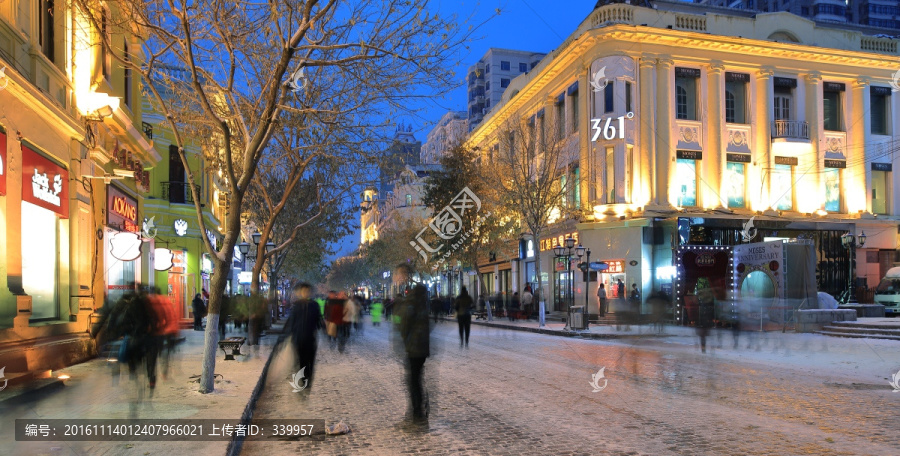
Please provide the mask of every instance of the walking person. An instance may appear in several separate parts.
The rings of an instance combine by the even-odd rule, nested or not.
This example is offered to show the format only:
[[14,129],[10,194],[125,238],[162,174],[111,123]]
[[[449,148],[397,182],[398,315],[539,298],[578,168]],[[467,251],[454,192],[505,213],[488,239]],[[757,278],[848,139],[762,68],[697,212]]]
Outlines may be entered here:
[[339,329],[343,322],[343,303],[335,291],[330,291],[326,302],[325,309],[326,332],[329,338],[331,350],[333,350],[338,340]]
[[598,301],[598,308],[599,317],[603,318],[607,312],[608,304],[607,294],[603,283],[600,283],[598,289],[597,293]]
[[[427,299],[427,289],[422,284],[416,284],[409,293],[398,300],[396,312],[400,316],[399,333],[406,356],[406,367],[411,409],[411,419],[413,424],[427,424],[428,410],[428,401],[423,384],[423,376],[425,361],[430,355],[430,337],[429,314]],[[400,264],[394,274],[394,280],[397,285],[407,284],[412,276],[412,269],[407,264]]]
[[714,326],[715,298],[713,291],[709,286],[708,279],[702,278],[698,280],[695,292],[699,303],[697,326],[697,332],[700,338],[701,349],[702,353],[706,353],[706,343],[710,330]]
[[383,305],[381,300],[374,300],[370,308],[371,319],[373,326],[379,326],[382,319],[383,309]]
[[338,346],[339,352],[343,353],[347,342],[349,339],[351,327],[353,327],[357,320],[358,316],[358,309],[356,301],[351,298],[344,300],[343,309],[343,314],[341,326],[339,333],[339,337]]
[[454,303],[454,307],[457,317],[459,327],[460,343],[460,348],[468,348],[469,337],[471,329],[471,311],[473,304],[473,300],[468,293],[467,289],[464,285]]
[[307,283],[299,283],[293,287],[293,301],[289,316],[284,327],[284,337],[291,336],[290,340],[295,356],[295,366],[299,373],[302,369],[304,385],[302,393],[308,395],[312,385],[317,347],[317,335],[320,328],[325,327],[318,303],[310,299],[311,293],[311,286]]
[[521,300],[526,317],[526,320],[530,318],[533,312],[533,295],[531,289],[531,287],[526,285],[526,287],[524,288]]
[[666,309],[669,302],[669,297],[664,291],[660,290],[652,294],[648,299],[648,303],[651,309],[653,321],[658,334],[663,334],[664,322],[666,314]]
[[197,293],[194,298],[192,302],[192,306],[194,321],[194,330],[200,331],[203,330],[202,323],[202,319],[205,315],[206,311],[206,307],[200,293]]

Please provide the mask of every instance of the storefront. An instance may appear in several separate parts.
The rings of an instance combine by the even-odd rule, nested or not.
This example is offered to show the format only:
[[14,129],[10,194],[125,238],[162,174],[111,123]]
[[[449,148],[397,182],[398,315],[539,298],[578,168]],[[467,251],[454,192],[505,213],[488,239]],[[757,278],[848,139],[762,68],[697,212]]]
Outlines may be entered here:
[[[170,300],[182,309],[182,315],[186,317],[192,317],[191,309],[188,304],[190,300],[187,294],[186,276],[187,266],[187,252],[183,250],[172,250],[172,266],[168,271],[167,290],[167,294]],[[194,297],[190,296],[191,300]]]
[[129,195],[123,190],[113,185],[107,185],[107,219],[104,234],[105,276],[107,287],[107,302],[115,303],[125,294],[135,289],[135,284],[141,281],[141,260],[142,244],[141,231],[138,225],[138,204],[136,198]]
[[68,172],[66,168],[37,152],[37,148],[23,141],[21,146],[22,156],[22,196],[21,219],[22,273],[22,289],[32,298],[31,321],[57,320],[61,318],[61,278],[60,257],[64,251],[68,251],[68,239],[63,238],[61,234],[69,231],[62,225],[67,223],[69,216],[69,186]]

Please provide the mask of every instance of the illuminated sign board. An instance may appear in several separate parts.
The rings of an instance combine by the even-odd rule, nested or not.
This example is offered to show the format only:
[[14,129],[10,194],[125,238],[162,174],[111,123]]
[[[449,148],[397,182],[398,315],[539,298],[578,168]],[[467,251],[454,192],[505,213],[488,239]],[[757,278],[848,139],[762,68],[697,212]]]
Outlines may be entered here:
[[22,152],[22,200],[54,212],[63,218],[68,218],[69,214],[68,191],[68,173],[66,169],[34,151],[23,143],[21,148]]
[[115,187],[111,185],[107,187],[108,201],[107,222],[110,226],[130,232],[139,232],[141,231],[137,223],[138,216],[137,211],[137,201]]
[[574,239],[575,243],[574,244],[575,246],[579,245],[579,241],[578,232],[574,232],[570,233],[564,234],[554,237],[540,240],[540,251],[545,251],[550,250],[559,245],[565,245],[565,239],[570,237]]

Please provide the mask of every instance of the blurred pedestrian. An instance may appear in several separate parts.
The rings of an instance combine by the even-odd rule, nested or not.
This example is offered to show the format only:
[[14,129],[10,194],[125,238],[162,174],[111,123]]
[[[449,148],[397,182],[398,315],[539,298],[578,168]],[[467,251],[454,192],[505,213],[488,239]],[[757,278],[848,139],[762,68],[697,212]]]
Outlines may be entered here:
[[227,294],[222,296],[222,300],[220,306],[220,312],[218,324],[218,328],[220,336],[220,339],[224,339],[226,334],[226,329],[227,321],[229,316],[232,311],[231,306],[231,300]]
[[[428,412],[428,402],[423,383],[423,376],[425,361],[430,355],[430,332],[427,299],[427,289],[422,284],[416,284],[407,295],[402,298],[402,305],[398,306],[397,311],[400,315],[399,333],[406,353],[406,358],[407,381],[410,395],[411,417],[413,423],[422,423],[427,422]],[[393,278],[398,285],[408,284],[412,276],[412,269],[407,264],[402,264],[396,268]]]
[[[349,339],[351,327],[354,325],[358,317],[358,310],[355,299],[350,298],[346,298],[343,305],[342,318],[338,334],[338,348],[340,353],[344,352],[347,343]],[[344,298],[346,294],[341,297]]]
[[518,313],[520,309],[520,300],[518,292],[514,292],[513,296],[511,300],[508,312],[508,317],[510,321],[515,321]]
[[198,331],[203,330],[202,321],[203,317],[205,317],[206,309],[201,293],[197,293],[194,298],[192,302],[192,306],[194,321],[194,330]]
[[529,287],[527,284],[523,291],[522,298],[521,300],[526,317],[526,320],[529,319],[533,312],[533,296],[530,285]]
[[343,322],[343,302],[335,291],[330,291],[326,302],[325,309],[326,332],[329,338],[331,348],[334,349],[338,339],[339,333],[339,329]]
[[372,302],[370,313],[373,326],[379,326],[382,318],[383,310],[383,304],[380,300],[376,299],[376,300]]
[[621,278],[619,278],[618,280],[617,278],[616,289],[616,298],[623,300],[626,298],[625,295],[625,285]]
[[598,305],[599,309],[598,311],[600,319],[604,317],[607,311],[608,307],[608,302],[607,295],[604,284],[600,282],[597,293],[598,299]]
[[713,291],[709,285],[708,279],[700,278],[698,281],[695,292],[698,300],[699,310],[698,308],[697,331],[700,338],[701,349],[702,353],[706,353],[706,344],[709,333],[714,324],[715,312],[715,297]]
[[661,290],[652,294],[648,299],[648,303],[651,309],[653,322],[656,328],[658,333],[662,334],[664,327],[664,323],[666,316],[666,311],[669,301],[669,297]]
[[473,305],[473,300],[468,293],[467,288],[463,286],[460,293],[455,300],[454,305],[459,328],[460,344],[461,349],[464,345],[468,349],[470,330],[471,332],[471,312]]
[[325,327],[318,303],[311,299],[311,286],[306,283],[299,283],[293,287],[293,301],[289,316],[285,324],[284,337],[289,337],[295,356],[295,367],[298,371],[303,370],[305,383],[304,394],[308,394],[312,386],[317,346],[317,335],[320,328]]

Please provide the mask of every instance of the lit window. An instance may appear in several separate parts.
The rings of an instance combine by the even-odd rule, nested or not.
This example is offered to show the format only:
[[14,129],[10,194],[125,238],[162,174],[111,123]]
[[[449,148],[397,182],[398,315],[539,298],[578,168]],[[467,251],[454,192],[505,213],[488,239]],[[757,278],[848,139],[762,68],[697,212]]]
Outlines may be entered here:
[[691,77],[676,77],[676,118],[684,120],[698,120],[697,111],[697,78]]
[[891,171],[878,171],[874,170],[871,172],[872,178],[872,187],[871,191],[872,199],[872,212],[876,214],[888,214],[890,205]]
[[697,205],[696,193],[697,187],[696,182],[696,161],[687,159],[677,159],[676,165],[677,201],[679,207],[689,207]]
[[778,210],[792,210],[793,194],[793,175],[792,177],[793,167],[790,165],[775,165],[772,184],[773,190],[772,196],[775,200],[774,208]]
[[733,208],[740,208],[745,207],[745,186],[746,182],[745,167],[744,163],[733,163],[729,162],[726,166],[726,186],[728,207]]
[[840,212],[840,169],[834,168],[829,168],[824,171],[825,183],[825,210],[829,212]]

